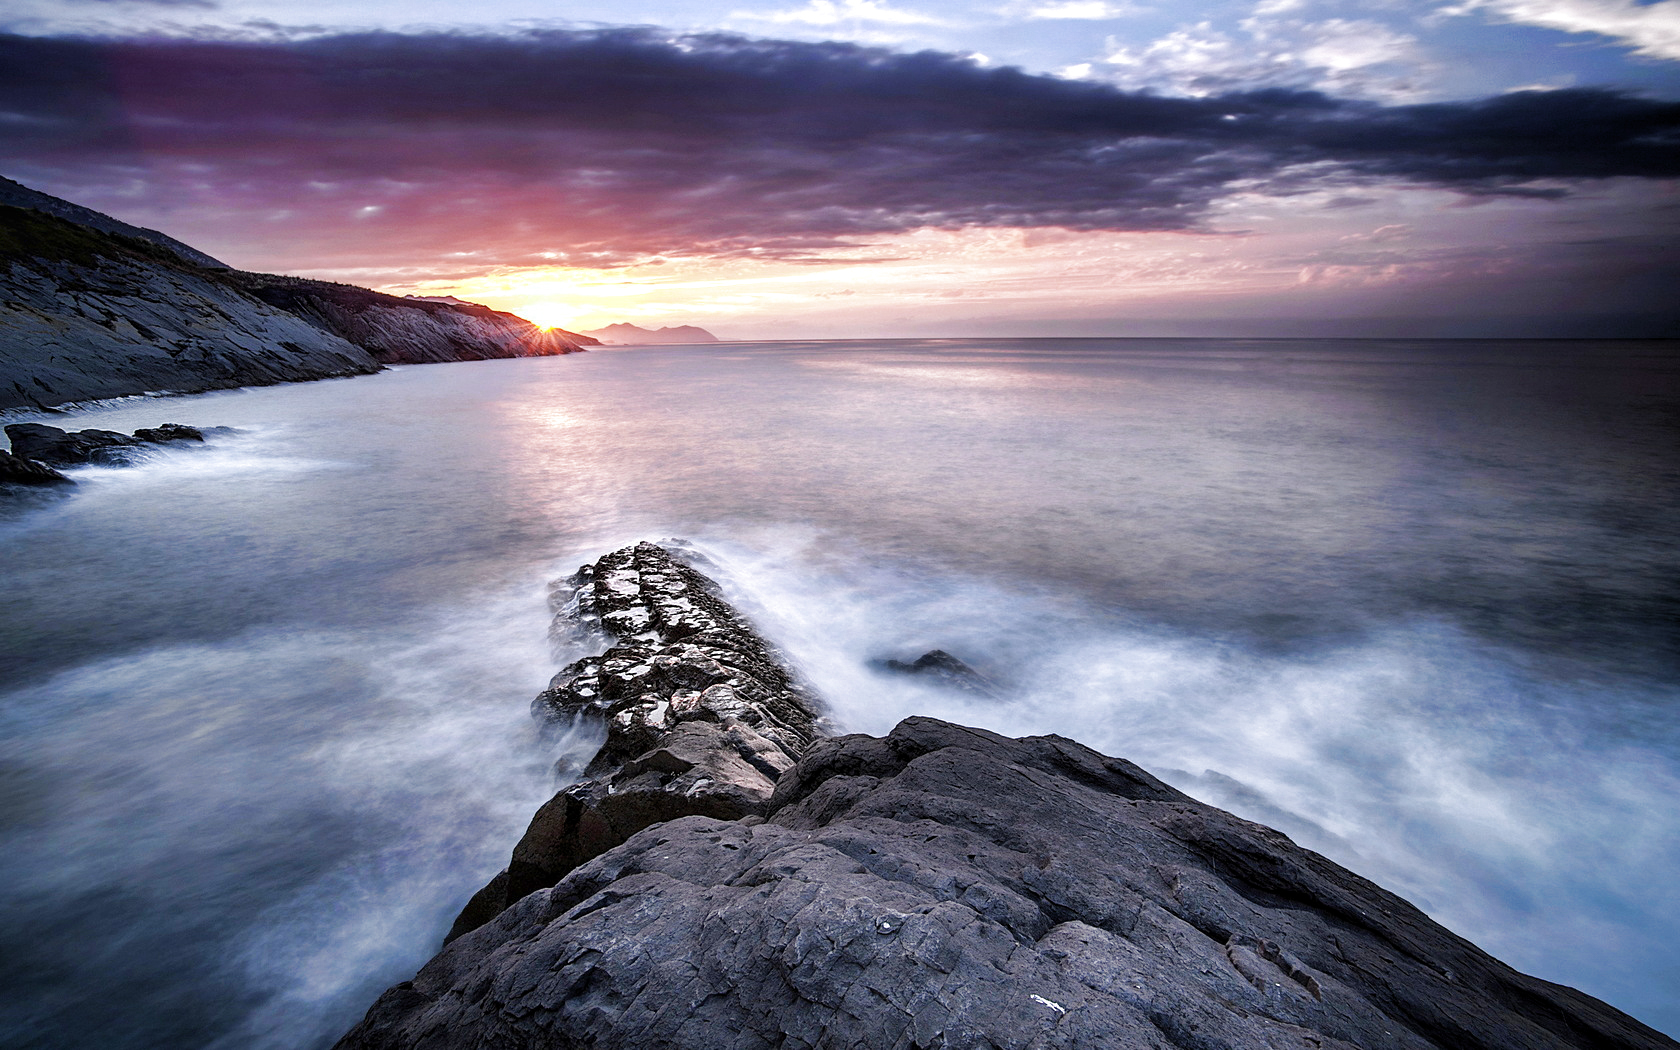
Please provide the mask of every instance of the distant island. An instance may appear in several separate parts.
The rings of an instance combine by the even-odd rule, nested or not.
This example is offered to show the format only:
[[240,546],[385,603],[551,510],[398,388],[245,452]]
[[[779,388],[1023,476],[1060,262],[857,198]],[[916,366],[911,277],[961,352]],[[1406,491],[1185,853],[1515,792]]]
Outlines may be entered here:
[[598,329],[579,332],[598,340],[605,345],[691,344],[719,342],[718,338],[710,332],[696,326],[686,325],[649,330],[630,323],[617,323]]

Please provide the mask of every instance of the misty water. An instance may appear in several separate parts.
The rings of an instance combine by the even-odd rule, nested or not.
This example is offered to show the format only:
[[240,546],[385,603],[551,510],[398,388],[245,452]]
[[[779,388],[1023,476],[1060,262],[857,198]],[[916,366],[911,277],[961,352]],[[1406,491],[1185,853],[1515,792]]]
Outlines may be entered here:
[[[738,343],[399,369],[359,379],[114,404],[49,420],[126,431],[167,421],[240,428],[201,447],[169,447],[133,468],[81,468],[74,492],[9,496],[0,509],[0,1037],[7,1047],[306,1048],[329,1045],[376,997],[428,959],[465,898],[500,867],[534,808],[552,792],[557,743],[538,741],[527,705],[565,658],[547,639],[546,582],[623,543],[680,535],[710,556],[727,591],[799,663],[847,728],[878,733],[916,712],[1018,734],[1057,732],[1140,763],[1196,796],[1263,821],[1405,896],[1521,970],[1580,987],[1673,1034],[1680,1021],[1680,348],[1671,343],[1115,340]],[[979,699],[870,669],[939,646],[1001,682],[1002,699]]]

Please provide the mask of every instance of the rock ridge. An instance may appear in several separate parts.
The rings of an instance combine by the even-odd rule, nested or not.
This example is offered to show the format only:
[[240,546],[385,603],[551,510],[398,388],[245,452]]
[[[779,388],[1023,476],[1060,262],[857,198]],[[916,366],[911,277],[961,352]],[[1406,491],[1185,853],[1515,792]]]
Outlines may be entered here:
[[[616,843],[605,833],[548,869],[558,880],[516,895],[507,890],[522,853],[501,877],[501,899],[463,927],[415,977],[388,990],[337,1046],[342,1050],[443,1050],[472,1047],[656,1050],[881,1050],[1093,1048],[1175,1050],[1541,1050],[1545,1048],[1671,1048],[1680,1045],[1588,995],[1519,973],[1432,921],[1412,904],[1271,830],[1191,799],[1135,765],[1055,735],[1014,739],[925,717],[908,717],[886,736],[822,736],[820,719],[788,726],[816,706],[775,653],[677,552],[644,543],[609,555],[557,588],[563,629],[599,630],[614,640],[605,653],[570,665],[535,703],[543,718],[604,717],[608,740],[581,780],[542,809],[521,845],[529,859],[609,808],[622,793],[654,800],[636,815],[645,825]],[[727,801],[742,812],[678,811],[708,755],[733,755],[762,776]],[[747,757],[760,740],[775,748],[765,770]],[[731,729],[751,727],[752,748],[726,737]]]
[[584,721],[604,727],[605,740],[578,780],[539,809],[506,868],[470,901],[450,931],[450,940],[476,928],[532,892],[554,885],[569,871],[653,824],[694,813],[727,820],[764,814],[780,776],[826,731],[818,700],[796,677],[781,654],[721,597],[717,584],[688,563],[698,556],[645,542],[608,554],[552,587],[556,633],[605,643],[603,652],[577,660],[559,672],[532,704],[533,716],[549,727],[567,727]]

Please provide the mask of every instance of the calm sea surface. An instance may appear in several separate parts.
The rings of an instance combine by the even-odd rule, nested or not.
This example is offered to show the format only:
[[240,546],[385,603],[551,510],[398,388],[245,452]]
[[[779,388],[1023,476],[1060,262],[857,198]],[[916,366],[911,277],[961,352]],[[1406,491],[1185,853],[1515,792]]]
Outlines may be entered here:
[[[203,448],[169,449],[133,469],[84,468],[72,494],[11,496],[0,509],[0,1044],[21,1048],[310,1048],[324,1046],[432,953],[458,906],[498,868],[552,782],[526,707],[563,659],[546,640],[545,582],[612,548],[641,538],[688,537],[715,559],[727,591],[797,659],[849,728],[878,732],[917,712],[1014,733],[1060,732],[1141,763],[1194,795],[1268,823],[1400,893],[1518,968],[1586,990],[1673,1034],[1680,1034],[1680,348],[1676,343],[1134,340],[938,340],[736,344],[396,369],[373,377],[172,399],[139,399],[50,421],[126,431],[167,421],[241,428]],[[1003,683],[1005,697],[987,701],[877,674],[870,660],[952,651]]]

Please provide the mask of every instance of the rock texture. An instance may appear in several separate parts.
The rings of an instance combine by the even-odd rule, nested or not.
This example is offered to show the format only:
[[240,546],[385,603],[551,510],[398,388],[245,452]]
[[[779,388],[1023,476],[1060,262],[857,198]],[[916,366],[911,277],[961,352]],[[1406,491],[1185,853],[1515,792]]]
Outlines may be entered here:
[[5,430],[14,455],[55,467],[88,464],[125,465],[148,446],[181,441],[204,442],[204,431],[183,424],[165,423],[155,428],[139,428],[132,436],[113,431],[91,429],[73,432],[41,424],[24,423],[6,425]]
[[329,282],[237,271],[162,235],[0,179],[0,408],[46,408],[72,402],[160,391],[184,392],[371,373],[385,364],[455,361],[570,353],[596,343],[592,338],[538,328],[523,319],[478,306],[405,299]]
[[194,391],[371,373],[381,367],[369,352],[290,313],[264,303],[225,283],[226,271],[202,269],[149,242],[108,234],[39,212],[0,206],[0,408],[44,408],[71,402],[159,391]]
[[[734,820],[712,812],[655,822],[455,939],[414,978],[387,991],[339,1045],[340,1050],[442,1050],[460,1047],[658,1050],[1065,1048],[1221,1050],[1523,1050],[1679,1046],[1586,994],[1519,974],[1433,922],[1412,905],[1269,829],[1192,800],[1135,766],[1054,735],[1015,740],[926,718],[905,719],[888,737],[817,738],[778,719],[752,728],[796,764],[760,770],[775,790]],[[596,619],[624,644],[566,670],[538,705],[560,712],[598,711],[618,727],[582,785],[545,807],[524,844],[627,791],[671,798],[710,750],[747,754],[720,740],[751,706],[714,702],[712,718],[684,719],[727,674],[746,685],[762,642],[740,649],[738,620],[705,584],[649,544],[622,551],[574,579],[577,619]],[[698,751],[678,742],[695,729],[711,735]],[[809,710],[808,696],[787,688],[788,703]]]
[[35,460],[21,457],[7,451],[0,451],[0,485],[24,485],[28,486],[73,485],[73,480],[55,469]]
[[603,636],[611,641],[605,651],[568,665],[533,703],[533,715],[547,724],[596,719],[605,724],[606,740],[580,779],[538,810],[506,869],[472,899],[451,930],[451,939],[476,928],[530,893],[553,885],[572,869],[653,824],[694,813],[728,820],[765,813],[779,776],[805,753],[823,730],[816,700],[794,677],[782,659],[718,593],[716,584],[663,546],[645,542],[608,555],[555,586],[556,631]]

